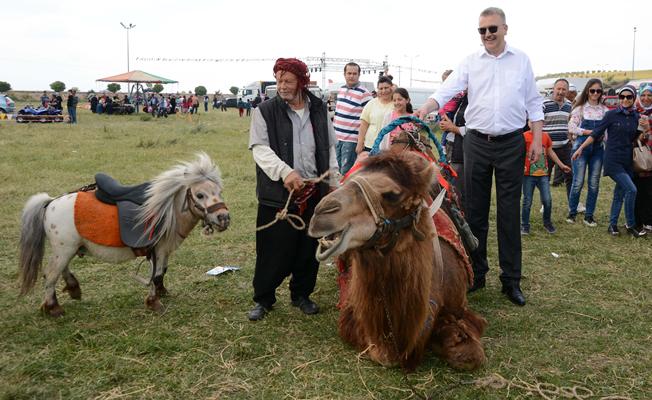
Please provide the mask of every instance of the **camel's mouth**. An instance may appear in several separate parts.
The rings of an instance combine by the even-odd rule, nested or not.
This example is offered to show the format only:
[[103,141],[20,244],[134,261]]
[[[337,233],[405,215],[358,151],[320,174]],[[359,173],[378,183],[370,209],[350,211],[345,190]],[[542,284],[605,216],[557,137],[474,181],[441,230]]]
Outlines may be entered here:
[[316,257],[318,261],[323,261],[332,255],[336,253],[342,253],[343,251],[338,251],[346,242],[347,234],[350,228],[350,225],[347,225],[343,230],[336,232],[330,234],[319,239],[318,240],[318,245],[316,253]]

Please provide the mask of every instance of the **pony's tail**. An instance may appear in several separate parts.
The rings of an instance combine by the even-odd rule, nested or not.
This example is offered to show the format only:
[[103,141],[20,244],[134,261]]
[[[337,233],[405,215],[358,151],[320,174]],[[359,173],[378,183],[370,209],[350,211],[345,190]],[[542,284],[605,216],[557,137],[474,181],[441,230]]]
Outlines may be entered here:
[[19,249],[20,250],[19,269],[21,285],[20,295],[25,295],[32,289],[37,279],[44,255],[45,245],[45,236],[44,219],[46,207],[54,199],[45,193],[39,193],[29,198],[24,207],[21,220],[22,224],[21,229]]

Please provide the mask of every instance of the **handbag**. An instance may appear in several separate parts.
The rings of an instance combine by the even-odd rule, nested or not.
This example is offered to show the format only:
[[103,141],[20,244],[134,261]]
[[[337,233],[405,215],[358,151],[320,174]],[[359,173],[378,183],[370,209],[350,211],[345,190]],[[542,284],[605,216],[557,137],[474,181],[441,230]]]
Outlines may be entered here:
[[652,172],[652,151],[647,145],[643,145],[640,140],[637,140],[637,145],[633,149],[633,170],[638,173],[643,172]]

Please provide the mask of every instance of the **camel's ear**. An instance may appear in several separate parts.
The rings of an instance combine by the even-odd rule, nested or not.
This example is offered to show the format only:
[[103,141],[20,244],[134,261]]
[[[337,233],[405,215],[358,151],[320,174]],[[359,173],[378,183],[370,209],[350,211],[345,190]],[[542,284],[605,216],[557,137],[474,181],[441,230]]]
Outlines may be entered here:
[[424,158],[420,157],[414,157],[412,165],[412,169],[415,175],[423,179],[424,180],[420,183],[425,185],[429,188],[432,184],[436,178],[436,172],[438,172],[438,168],[432,163]]

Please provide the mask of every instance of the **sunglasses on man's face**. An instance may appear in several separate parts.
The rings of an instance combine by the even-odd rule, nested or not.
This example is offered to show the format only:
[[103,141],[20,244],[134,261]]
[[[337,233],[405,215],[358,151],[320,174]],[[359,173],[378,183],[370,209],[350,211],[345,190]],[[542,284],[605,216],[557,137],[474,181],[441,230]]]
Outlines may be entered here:
[[634,98],[634,96],[632,95],[620,95],[618,96],[620,100],[633,100]]
[[597,94],[595,93],[602,94],[603,90],[601,89],[589,89],[589,93],[592,94]]
[[480,35],[485,35],[487,31],[487,30],[491,33],[493,34],[497,32],[498,28],[498,26],[490,26],[488,27],[482,27],[478,28],[478,31]]

